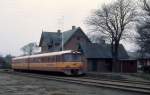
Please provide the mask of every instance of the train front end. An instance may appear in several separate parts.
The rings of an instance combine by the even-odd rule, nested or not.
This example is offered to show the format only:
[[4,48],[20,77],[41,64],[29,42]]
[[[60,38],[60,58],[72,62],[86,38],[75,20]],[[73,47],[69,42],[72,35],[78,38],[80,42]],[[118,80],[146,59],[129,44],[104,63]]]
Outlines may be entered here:
[[86,65],[83,61],[83,57],[82,57],[81,53],[77,52],[71,52],[73,53],[64,54],[63,57],[63,63],[62,64],[64,68],[63,67],[63,72],[67,75],[81,75],[85,74]]

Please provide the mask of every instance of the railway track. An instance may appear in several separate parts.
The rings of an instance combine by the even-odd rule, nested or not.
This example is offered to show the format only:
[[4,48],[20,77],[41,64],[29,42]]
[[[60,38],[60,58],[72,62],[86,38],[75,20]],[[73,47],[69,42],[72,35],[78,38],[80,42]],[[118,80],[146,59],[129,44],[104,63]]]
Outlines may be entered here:
[[136,81],[125,79],[119,79],[121,80],[117,79],[105,79],[99,78],[91,77],[87,76],[89,77],[82,77],[85,79],[91,79],[96,80],[107,81],[116,82],[127,83],[136,84],[149,85],[150,87],[150,81],[140,81],[134,80]]
[[16,72],[10,71],[5,71],[5,73],[13,74],[17,75],[30,77],[43,79],[50,80],[65,82],[78,84],[92,86],[101,87],[115,89],[127,91],[136,92],[150,95],[150,85],[146,84],[147,85],[140,83],[141,84],[137,84],[136,82],[133,83],[117,81],[105,80],[100,80],[82,77],[76,77],[78,78],[72,77],[66,77],[62,76],[58,77],[58,76],[45,75],[41,74],[29,73]]

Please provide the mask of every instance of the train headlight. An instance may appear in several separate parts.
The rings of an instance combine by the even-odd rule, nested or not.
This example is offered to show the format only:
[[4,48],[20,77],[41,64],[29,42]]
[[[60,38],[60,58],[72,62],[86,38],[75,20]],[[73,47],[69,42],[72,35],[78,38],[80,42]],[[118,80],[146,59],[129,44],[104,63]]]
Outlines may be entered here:
[[66,66],[64,67],[66,68],[70,68],[70,66],[68,65]]

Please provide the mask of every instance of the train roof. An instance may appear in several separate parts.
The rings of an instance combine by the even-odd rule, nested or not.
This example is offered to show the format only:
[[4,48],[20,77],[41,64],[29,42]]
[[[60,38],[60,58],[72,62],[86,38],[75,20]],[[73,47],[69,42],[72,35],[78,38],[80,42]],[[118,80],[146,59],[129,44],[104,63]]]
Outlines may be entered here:
[[[22,59],[30,58],[43,57],[52,56],[65,54],[70,53],[72,53],[76,51],[70,50],[64,50],[66,51],[61,51],[55,52],[45,53],[33,55],[27,56],[22,56],[13,58],[13,60]],[[79,52],[75,52],[77,53],[79,53]]]

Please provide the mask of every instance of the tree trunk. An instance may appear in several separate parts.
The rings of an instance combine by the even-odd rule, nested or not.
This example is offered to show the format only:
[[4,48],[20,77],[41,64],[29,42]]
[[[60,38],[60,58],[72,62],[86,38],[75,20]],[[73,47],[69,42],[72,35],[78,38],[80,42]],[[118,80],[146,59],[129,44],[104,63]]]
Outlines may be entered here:
[[113,62],[112,65],[113,63],[112,68],[113,72],[120,72],[120,65],[118,61],[118,53],[119,43],[117,41],[114,45],[113,43],[113,56],[112,54],[113,60]]

